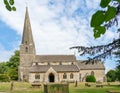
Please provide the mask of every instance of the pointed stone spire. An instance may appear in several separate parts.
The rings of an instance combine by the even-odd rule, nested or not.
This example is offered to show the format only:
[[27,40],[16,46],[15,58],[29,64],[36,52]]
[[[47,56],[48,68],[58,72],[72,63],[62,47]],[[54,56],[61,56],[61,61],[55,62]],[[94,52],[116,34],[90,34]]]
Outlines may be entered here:
[[28,10],[27,6],[26,8],[26,11],[24,23],[23,35],[22,40],[22,44],[30,44],[34,45],[34,43],[33,39],[31,26],[30,21]]
[[28,48],[29,52],[28,53],[32,54],[30,53],[34,54],[35,53],[35,49],[34,40],[33,39],[31,26],[30,21],[28,10],[27,6],[26,8],[26,12],[25,15],[24,24],[23,33],[21,45],[25,45],[24,46],[26,49],[27,50]]

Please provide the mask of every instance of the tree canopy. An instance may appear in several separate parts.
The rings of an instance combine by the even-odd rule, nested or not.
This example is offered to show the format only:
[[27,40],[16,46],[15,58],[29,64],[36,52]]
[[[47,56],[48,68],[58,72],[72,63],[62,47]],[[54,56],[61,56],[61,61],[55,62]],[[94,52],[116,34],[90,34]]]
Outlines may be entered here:
[[[17,49],[14,53],[15,54],[10,57],[9,61],[5,62],[1,62],[0,65],[0,72],[1,78],[0,79],[2,79],[3,76],[3,78],[6,77],[5,81],[10,81],[6,79],[14,80],[18,80],[18,66],[20,61],[19,52]],[[0,80],[1,82],[2,80]],[[9,77],[9,78],[8,79],[8,77]],[[3,80],[3,81],[4,81],[5,80]]]
[[108,83],[109,82],[114,82],[116,79],[116,71],[114,70],[109,70],[106,75]]

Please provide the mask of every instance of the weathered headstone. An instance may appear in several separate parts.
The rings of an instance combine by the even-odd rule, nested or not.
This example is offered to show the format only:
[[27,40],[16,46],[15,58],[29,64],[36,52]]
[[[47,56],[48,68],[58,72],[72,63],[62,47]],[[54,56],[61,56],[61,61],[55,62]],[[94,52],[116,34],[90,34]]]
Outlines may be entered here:
[[14,82],[12,80],[10,90],[12,91],[14,86]]
[[58,84],[55,83],[51,84],[44,84],[44,93],[69,93],[69,87],[68,83],[64,84]]
[[77,83],[77,79],[75,82],[75,86],[76,88],[78,84]]

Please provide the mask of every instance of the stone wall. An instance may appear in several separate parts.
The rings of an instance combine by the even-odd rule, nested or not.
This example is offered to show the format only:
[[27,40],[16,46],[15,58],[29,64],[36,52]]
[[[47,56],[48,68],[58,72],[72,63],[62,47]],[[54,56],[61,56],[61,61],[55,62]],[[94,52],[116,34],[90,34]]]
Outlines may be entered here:
[[80,70],[80,81],[83,82],[84,82],[87,75],[91,75],[91,72],[94,72],[94,75],[96,79],[96,81],[100,81],[103,82],[104,80],[105,75],[105,71],[103,70]]
[[[54,76],[55,82],[65,82],[65,81],[69,82],[73,82],[77,80],[78,82],[79,80],[79,73],[77,72],[66,72],[67,78],[65,79],[63,79],[64,72],[60,73],[54,72],[55,71],[51,72],[51,70],[50,70],[45,73],[30,73],[29,76],[29,82],[32,82],[30,83],[35,82],[43,82],[41,83],[45,82],[43,83],[49,83],[49,75],[52,73]],[[40,79],[35,79],[35,75],[37,75],[35,74],[40,75]],[[70,78],[70,74],[72,73],[73,74],[73,78]]]

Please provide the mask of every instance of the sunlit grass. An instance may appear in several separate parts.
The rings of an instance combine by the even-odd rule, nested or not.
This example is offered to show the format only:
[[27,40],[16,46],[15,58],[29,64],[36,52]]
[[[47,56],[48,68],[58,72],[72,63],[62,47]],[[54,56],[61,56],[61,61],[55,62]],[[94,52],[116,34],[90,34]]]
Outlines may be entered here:
[[[12,91],[10,90],[11,84],[11,82],[8,82],[4,83],[0,82],[0,92],[13,93],[44,93],[43,90],[44,92],[43,85],[39,88],[32,88],[31,84],[26,82],[14,82],[13,90]],[[108,87],[106,82],[104,85],[107,85],[102,88],[96,88],[95,84],[94,84],[90,87],[86,87],[84,82],[82,83],[78,83],[78,85],[76,88],[74,83],[69,84],[69,93],[106,93],[106,91],[111,90],[120,90],[120,85],[119,87],[117,83],[110,83],[110,87],[109,85]]]

